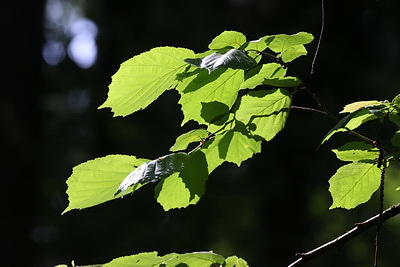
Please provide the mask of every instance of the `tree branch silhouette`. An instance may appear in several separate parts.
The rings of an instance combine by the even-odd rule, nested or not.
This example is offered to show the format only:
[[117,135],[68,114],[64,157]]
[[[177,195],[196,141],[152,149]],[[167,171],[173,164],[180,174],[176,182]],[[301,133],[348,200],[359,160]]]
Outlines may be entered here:
[[296,256],[299,258],[288,266],[289,267],[298,266],[302,265],[323,254],[335,248],[339,248],[344,244],[365,231],[365,230],[377,225],[379,223],[381,224],[387,220],[399,214],[400,212],[400,203],[398,203],[381,212],[383,214],[378,214],[370,218],[365,221],[355,224],[355,227],[351,229],[344,234],[316,248],[307,252],[303,253],[296,253]]

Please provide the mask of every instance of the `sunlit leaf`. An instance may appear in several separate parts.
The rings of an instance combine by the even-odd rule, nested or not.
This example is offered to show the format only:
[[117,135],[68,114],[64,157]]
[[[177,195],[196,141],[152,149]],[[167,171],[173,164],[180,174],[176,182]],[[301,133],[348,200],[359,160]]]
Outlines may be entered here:
[[239,166],[240,166],[242,162],[253,156],[256,152],[257,153],[261,152],[261,141],[255,139],[249,136],[246,132],[245,126],[241,123],[237,121],[237,125],[233,129],[226,132],[221,139],[218,144],[219,157],[224,160],[230,162],[234,163]]
[[195,267],[212,266],[217,265],[219,266],[223,264],[225,260],[223,256],[210,252],[199,252],[187,253],[183,254],[173,253],[167,254],[163,256],[158,256],[158,252],[147,252],[139,254],[117,258],[106,264],[102,265],[104,267],[121,267],[119,266],[128,267],[160,267],[164,266],[167,267],[186,266]]
[[230,256],[232,257],[228,257],[225,261],[225,263],[224,267],[249,267],[248,263],[244,260],[241,258],[236,257],[238,256]]
[[305,32],[301,32],[296,34],[290,35],[282,34],[270,36],[267,36],[266,39],[267,46],[273,51],[280,54],[281,57],[284,62],[289,62],[295,59],[300,56],[308,54],[303,44],[308,44],[313,40],[313,36],[310,34]]
[[223,135],[219,134],[221,135],[217,135],[207,142],[201,147],[201,151],[203,152],[206,157],[208,169],[209,174],[210,173],[223,163],[225,160],[222,158],[220,156],[218,145],[223,137]]
[[115,74],[109,87],[108,98],[99,108],[103,108],[110,107],[115,116],[125,116],[147,107],[151,103],[155,100],[165,91],[169,89],[174,85],[177,74],[183,71],[187,65],[183,59],[195,57],[193,51],[184,48],[164,47],[158,47],[134,57],[121,64],[120,68]]
[[175,173],[158,183],[155,189],[155,197],[161,205],[166,212],[171,209],[187,207],[190,203],[190,191],[186,188],[185,184],[182,179],[179,175],[179,173]]
[[207,161],[205,155],[200,151],[196,151],[190,155],[190,159],[185,164],[185,166],[180,173],[174,173],[160,182],[155,189],[155,196],[158,201],[166,211],[172,209],[186,207],[191,204],[196,204],[205,191],[205,183],[208,177]]
[[121,192],[123,194],[131,186],[139,183],[142,184],[152,182],[156,182],[163,178],[165,178],[174,173],[181,171],[184,167],[189,157],[187,153],[182,152],[178,152],[160,157],[157,159],[150,161],[144,163],[132,171],[121,183],[115,193],[115,196]]
[[[229,108],[231,108],[235,101],[241,84],[243,80],[244,74],[243,70],[225,69],[227,70],[219,69],[209,74],[205,70],[192,77],[187,79],[184,83],[180,84],[177,88],[181,95],[179,102],[181,104],[184,115],[183,123],[193,119],[201,124],[209,124],[201,114],[205,114],[204,109],[204,103],[219,103],[224,104]],[[206,112],[207,116],[211,116],[212,110]],[[216,112],[215,117],[221,114]]]
[[283,62],[290,62],[299,57],[305,55],[307,55],[307,51],[305,47],[303,45],[299,45],[287,49],[281,53],[281,57]]
[[340,160],[345,161],[355,161],[374,160],[378,158],[379,156],[379,149],[369,144],[362,142],[350,142],[342,146],[337,149],[332,150]]
[[272,139],[277,133],[283,129],[286,123],[291,102],[291,95],[284,89],[276,89],[272,90],[267,90],[253,91],[242,97],[239,107],[236,113],[236,118],[249,126],[251,133],[261,137],[268,141]]
[[369,163],[354,162],[339,168],[329,181],[330,186],[329,189],[333,199],[333,203],[330,209],[339,208],[351,209],[359,205],[368,201],[373,193],[378,189],[380,182],[381,171],[375,164]]
[[393,98],[392,103],[395,104],[399,109],[400,107],[400,94],[397,95]]
[[360,101],[356,102],[346,105],[340,113],[350,113],[365,107],[375,105],[380,104],[380,102],[376,100],[372,100],[370,101]]
[[208,47],[212,50],[218,50],[230,48],[234,48],[238,49],[239,48],[244,44],[246,43],[246,38],[242,33],[234,31],[224,31],[219,35],[212,40]]
[[286,74],[286,69],[282,68],[280,64],[274,63],[267,63],[269,64],[264,64],[256,67],[248,71],[245,76],[245,80],[244,81],[240,87],[242,89],[252,89],[259,85],[263,84],[266,79],[270,80],[279,79],[283,78]]
[[279,78],[275,78],[265,79],[263,83],[263,84],[278,87],[297,87],[301,84],[301,80],[299,78],[290,76],[284,76],[286,77]]
[[260,61],[262,57],[260,53],[258,53],[264,51],[267,47],[267,45],[265,41],[266,37],[262,37],[257,40],[253,40],[246,43],[245,48],[245,50],[249,53],[247,54],[256,60],[256,62],[259,62]]
[[363,124],[367,122],[378,118],[377,116],[371,113],[368,109],[369,108],[362,108],[358,110],[349,114],[339,121],[326,135],[321,142],[321,144],[328,140],[328,139],[336,133],[341,132],[343,132],[356,129],[358,127]]
[[176,139],[175,144],[169,150],[173,152],[187,149],[188,145],[191,143],[195,142],[199,142],[204,138],[206,138],[209,134],[207,130],[203,129],[196,129],[194,130],[193,130],[183,134]]
[[[64,213],[73,209],[81,209],[91,207],[105,202],[110,200],[115,199],[114,194],[118,186],[131,171],[149,160],[143,159],[139,159],[133,156],[121,155],[110,155],[105,157],[99,158],[85,162],[73,168],[72,174],[67,181],[68,188],[67,191],[69,202],[68,206],[63,213]],[[140,188],[142,185],[138,185],[134,188],[132,187],[127,190],[126,193],[130,193]]]

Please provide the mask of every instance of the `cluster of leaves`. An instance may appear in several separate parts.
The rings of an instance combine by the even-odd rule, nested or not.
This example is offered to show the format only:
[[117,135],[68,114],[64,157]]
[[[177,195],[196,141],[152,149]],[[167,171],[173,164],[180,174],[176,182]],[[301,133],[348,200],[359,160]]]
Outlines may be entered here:
[[[199,127],[178,137],[175,144],[169,150],[174,153],[152,160],[126,155],[111,155],[85,162],[75,167],[71,176],[67,181],[68,187],[69,204],[64,213],[70,210],[87,208],[119,197],[124,194],[131,193],[151,182],[158,182],[155,188],[155,197],[165,210],[184,207],[197,203],[205,191],[205,183],[210,173],[225,161],[238,164],[260,152],[262,140],[269,141],[285,126],[294,93],[301,82],[298,78],[287,75],[286,64],[307,53],[304,45],[312,41],[313,35],[303,32],[292,35],[285,34],[266,36],[254,41],[248,41],[243,34],[235,31],[225,31],[211,41],[208,52],[197,54],[188,49],[171,47],[158,47],[134,57],[123,63],[118,71],[112,78],[107,99],[100,108],[110,107],[115,116],[126,116],[145,108],[167,90],[172,89],[179,91],[183,116],[182,125],[191,120],[197,122]],[[190,143],[198,143],[197,147],[189,151]]]
[[344,107],[342,113],[350,113],[339,121],[331,131],[323,138],[322,142],[326,141],[333,135],[340,132],[350,132],[363,141],[357,142],[349,142],[338,148],[333,150],[338,159],[349,163],[339,168],[329,181],[330,185],[329,191],[330,191],[334,202],[330,208],[342,208],[351,209],[369,200],[374,192],[379,188],[381,181],[384,169],[390,167],[390,163],[398,159],[398,151],[400,147],[400,131],[396,131],[391,139],[390,148],[381,144],[376,140],[371,140],[353,131],[360,126],[372,120],[379,120],[380,128],[387,122],[393,123],[400,129],[400,94],[391,101],[378,101],[376,100],[355,102]]
[[[225,161],[238,165],[261,151],[261,142],[271,140],[285,127],[294,94],[305,87],[299,78],[287,75],[287,63],[307,53],[304,45],[312,41],[313,35],[303,32],[292,35],[283,34],[266,36],[254,41],[248,41],[241,32],[225,31],[212,40],[206,52],[197,54],[188,49],[172,47],[158,47],[134,57],[123,63],[112,79],[107,99],[100,108],[110,108],[115,116],[126,116],[145,108],[167,90],[176,90],[180,95],[179,103],[183,113],[182,126],[189,121],[197,122],[198,127],[177,137],[175,144],[170,149],[170,153],[153,160],[139,158],[129,155],[110,155],[85,162],[75,167],[68,183],[69,206],[63,212],[91,207],[136,191],[144,185],[155,182],[155,197],[165,210],[185,207],[198,202],[205,191],[205,184],[210,174]],[[329,181],[333,203],[331,208],[343,208],[350,209],[369,200],[371,196],[379,187],[385,170],[393,160],[398,160],[398,151],[400,147],[400,131],[394,132],[390,149],[354,131],[359,126],[373,120],[379,120],[381,125],[388,121],[400,128],[400,95],[390,101],[368,101],[356,102],[346,106],[341,113],[349,113],[323,138],[322,144],[339,132],[349,132],[362,141],[347,143],[333,151],[341,161],[350,162],[339,168]],[[234,256],[226,259],[217,254],[205,252],[158,256],[155,251],[116,259],[104,266],[119,266],[126,263],[135,263],[150,266],[176,266],[182,264],[193,266],[216,265],[229,266],[248,266],[245,261]]]
[[[117,258],[108,263],[100,265],[86,265],[86,267],[92,267],[96,266],[109,267],[132,266],[157,266],[161,267],[172,266],[189,266],[194,267],[213,266],[236,267],[249,267],[246,261],[235,256],[232,256],[225,259],[223,256],[210,252],[197,252],[181,254],[172,253],[159,257],[157,252],[147,252],[139,254]],[[67,265],[59,265],[55,267],[67,267]]]

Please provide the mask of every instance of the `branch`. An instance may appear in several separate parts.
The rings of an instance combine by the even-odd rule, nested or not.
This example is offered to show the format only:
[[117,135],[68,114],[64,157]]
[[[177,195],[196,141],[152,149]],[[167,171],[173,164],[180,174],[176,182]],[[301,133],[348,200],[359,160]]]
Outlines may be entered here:
[[323,111],[317,109],[305,107],[292,105],[291,108],[296,109],[302,110],[311,111],[319,113],[326,115],[327,115],[327,113]]
[[344,234],[308,252],[302,253],[296,253],[296,256],[299,258],[287,267],[299,266],[313,259],[334,248],[342,247],[341,246],[348,241],[349,241],[369,228],[378,224],[378,222],[382,223],[388,219],[397,215],[400,213],[400,203],[398,203],[384,210],[382,214],[378,214],[365,221],[360,223],[356,223],[354,228],[353,228]]

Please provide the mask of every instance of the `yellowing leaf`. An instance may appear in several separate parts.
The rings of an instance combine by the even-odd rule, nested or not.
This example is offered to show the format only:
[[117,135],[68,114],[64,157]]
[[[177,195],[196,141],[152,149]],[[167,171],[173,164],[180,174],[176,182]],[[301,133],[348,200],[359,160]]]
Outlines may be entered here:
[[373,100],[369,101],[360,101],[356,102],[346,105],[340,113],[350,113],[358,110],[364,107],[374,105],[380,104],[380,102],[376,100]]

